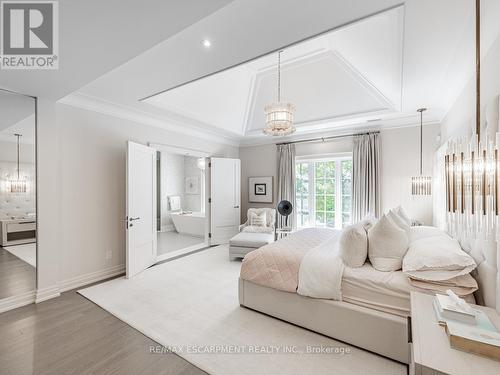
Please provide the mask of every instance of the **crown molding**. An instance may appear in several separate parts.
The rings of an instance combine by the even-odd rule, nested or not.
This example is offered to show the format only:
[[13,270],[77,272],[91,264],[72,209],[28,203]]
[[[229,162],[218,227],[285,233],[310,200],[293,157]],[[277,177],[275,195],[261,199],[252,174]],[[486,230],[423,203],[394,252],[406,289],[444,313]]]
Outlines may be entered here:
[[59,100],[59,103],[86,110],[99,113],[145,125],[159,128],[176,133],[195,137],[217,143],[238,147],[239,143],[236,138],[232,138],[215,133],[206,129],[202,130],[187,122],[182,121],[164,116],[159,116],[134,108],[124,105],[112,102],[90,95],[77,92],[69,95]]
[[[284,142],[290,142],[310,139],[311,137],[316,138],[347,135],[355,133],[374,131],[381,131],[381,132],[406,128],[416,127],[420,127],[420,122],[414,119],[414,115],[400,117],[393,119],[376,121],[375,123],[367,122],[355,124],[349,124],[342,126],[335,126],[335,128],[323,129],[319,131],[297,132],[293,136],[283,137],[255,136],[251,137],[249,136],[240,138],[240,148],[266,145]],[[423,121],[423,127],[440,125],[440,120]]]

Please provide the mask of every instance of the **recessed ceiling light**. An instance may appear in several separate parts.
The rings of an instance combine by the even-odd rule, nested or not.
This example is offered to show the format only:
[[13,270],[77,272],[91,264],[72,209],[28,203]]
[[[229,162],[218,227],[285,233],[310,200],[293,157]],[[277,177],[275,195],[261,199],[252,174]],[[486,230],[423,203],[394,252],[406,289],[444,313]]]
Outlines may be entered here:
[[201,42],[204,47],[206,48],[210,48],[212,44],[212,42],[208,39],[203,39],[205,40],[201,40],[203,41]]

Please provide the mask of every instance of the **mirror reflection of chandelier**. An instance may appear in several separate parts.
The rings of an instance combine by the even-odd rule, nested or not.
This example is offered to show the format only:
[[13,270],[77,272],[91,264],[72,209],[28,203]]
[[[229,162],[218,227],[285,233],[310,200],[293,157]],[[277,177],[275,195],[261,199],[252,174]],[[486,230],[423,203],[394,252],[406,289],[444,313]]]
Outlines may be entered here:
[[296,129],[293,125],[293,112],[295,111],[295,107],[290,103],[281,102],[281,73],[280,69],[281,59],[281,53],[284,51],[278,51],[278,69],[277,92],[277,102],[266,106],[264,109],[265,113],[265,119],[266,125],[263,131],[265,135],[280,136],[285,136],[294,133]]
[[21,180],[20,175],[20,140],[21,134],[14,134],[17,138],[17,179],[10,180],[10,192],[13,193],[26,193],[27,189],[27,185],[26,180]]

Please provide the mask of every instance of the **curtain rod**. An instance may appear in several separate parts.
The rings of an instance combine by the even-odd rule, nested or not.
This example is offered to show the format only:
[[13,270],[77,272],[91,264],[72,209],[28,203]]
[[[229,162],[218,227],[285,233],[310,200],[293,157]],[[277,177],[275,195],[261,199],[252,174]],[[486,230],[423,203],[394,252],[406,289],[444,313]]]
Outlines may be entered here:
[[282,145],[293,144],[302,143],[319,142],[323,142],[329,140],[336,139],[353,137],[363,135],[375,134],[379,134],[381,132],[379,131],[373,131],[369,132],[359,133],[334,136],[323,137],[304,140],[300,140],[287,142],[278,143],[275,145]]

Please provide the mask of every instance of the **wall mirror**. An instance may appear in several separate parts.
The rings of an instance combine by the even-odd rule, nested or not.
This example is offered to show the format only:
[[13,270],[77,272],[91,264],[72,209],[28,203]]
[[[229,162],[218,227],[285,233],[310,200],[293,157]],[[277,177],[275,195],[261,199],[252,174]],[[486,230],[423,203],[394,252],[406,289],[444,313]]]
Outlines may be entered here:
[[36,98],[0,89],[0,304],[6,300],[34,293],[36,288],[37,272],[37,251],[36,172]]

